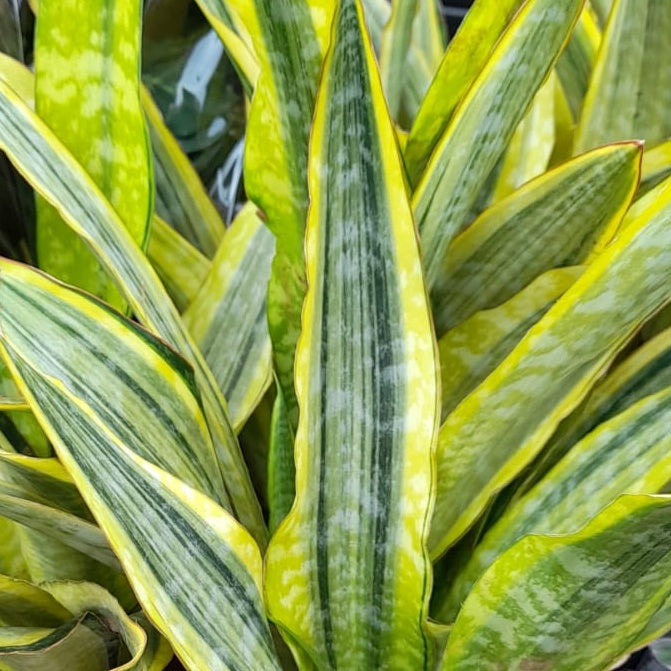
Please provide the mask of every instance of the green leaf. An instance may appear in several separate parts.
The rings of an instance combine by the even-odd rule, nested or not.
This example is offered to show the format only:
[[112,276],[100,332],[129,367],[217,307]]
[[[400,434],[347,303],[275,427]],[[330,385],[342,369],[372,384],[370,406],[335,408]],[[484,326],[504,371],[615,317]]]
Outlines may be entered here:
[[[445,48],[445,33],[443,21],[436,0],[417,0],[415,17],[412,26],[411,38],[400,74],[402,79],[403,99],[402,119],[404,124],[409,123],[414,119],[432,79],[440,64]],[[387,0],[363,0],[364,12],[375,50],[381,54],[385,26],[389,24],[392,9]]]
[[667,47],[668,36],[671,32],[671,4],[666,0],[615,0],[608,20],[576,133],[575,147],[576,153],[613,141],[633,138],[644,139],[648,146],[654,146],[671,135],[671,120],[667,112],[671,105],[671,53]]
[[3,336],[11,340],[13,350],[32,361],[33,368],[46,378],[59,380],[68,392],[87,404],[90,409],[125,446],[223,504],[228,504],[226,490],[217,466],[215,454],[202,411],[191,368],[169,348],[158,343],[144,330],[92,297],[59,284],[28,267],[0,260],[0,314]]
[[[51,595],[57,603],[63,606],[70,617],[56,628],[37,627],[33,621],[29,626],[13,626],[0,628],[0,669],[15,671],[37,671],[47,668],[51,671],[90,671],[94,669],[120,671],[149,671],[151,651],[147,651],[148,635],[145,629],[127,615],[117,601],[103,589],[96,585],[88,583],[60,582],[46,583],[39,588],[16,582],[5,585],[13,595],[31,590],[35,596],[47,600]],[[163,645],[161,670],[169,658]],[[152,628],[146,623],[147,630]]]
[[301,310],[305,293],[305,275],[303,255],[304,231],[308,205],[307,172],[308,141],[314,108],[314,99],[320,75],[323,56],[329,41],[334,2],[270,2],[266,0],[228,0],[227,4],[234,8],[251,37],[261,70],[248,120],[244,164],[245,189],[250,199],[264,212],[267,224],[277,240],[268,293],[268,325],[273,348],[274,365],[284,394],[292,425],[297,423],[297,407],[293,385],[296,343],[299,335]]
[[671,503],[668,497],[650,496],[624,496],[611,505],[583,530],[571,536],[527,536],[502,555],[484,575],[466,600],[448,640],[447,650],[441,668],[445,670],[551,669],[555,671],[600,671],[612,665],[627,651],[641,629],[671,591]]
[[454,240],[446,256],[443,273],[449,291],[437,295],[433,302],[436,331],[440,335],[480,310],[493,307],[512,297],[542,272],[557,267],[584,263],[604,248],[614,235],[632,199],[638,184],[642,149],[638,143],[627,143],[608,146],[585,154],[534,180],[484,212],[473,224]]
[[495,558],[520,538],[528,534],[559,534],[576,532],[587,523],[602,509],[622,494],[654,494],[661,490],[671,478],[671,437],[667,431],[671,417],[671,388],[642,400],[598,427],[574,446],[566,455],[535,487],[509,507],[493,527],[489,529],[464,568],[453,582],[448,598],[441,606],[439,614],[450,621],[477,579]]
[[650,149],[646,150],[643,155],[641,182],[637,194],[637,198],[644,196],[661,182],[671,175],[671,140]]
[[459,30],[448,46],[438,70],[413,123],[404,153],[406,168],[412,185],[417,184],[433,150],[443,134],[457,106],[486,63],[491,52],[511,18],[522,4],[523,0],[477,0],[468,12]]
[[270,616],[303,648],[318,668],[368,669],[379,668],[417,669],[431,666],[432,651],[426,620],[430,568],[424,547],[431,501],[431,450],[438,413],[435,348],[423,281],[418,246],[396,142],[359,2],[345,0],[339,4],[316,107],[309,165],[311,203],[307,222],[306,255],[308,286],[296,371],[300,418],[296,442],[296,502],[271,540],[266,558],[266,591]]
[[201,350],[227,401],[233,426],[238,432],[271,383],[271,347],[267,324],[266,295],[271,263],[275,249],[275,238],[263,224],[253,203],[248,203],[241,211],[226,234],[212,262],[212,267],[194,300],[184,314],[184,322]]
[[[139,95],[141,1],[137,0],[122,3],[90,2],[83,4],[77,0],[41,0],[35,40],[35,99],[37,112],[88,173],[108,199],[134,240],[141,246],[146,245],[153,206],[153,190],[149,149]],[[36,240],[38,264],[52,275],[96,294],[118,307],[125,305],[122,297],[86,244],[62,220],[57,210],[43,200],[38,198]],[[78,110],[77,123],[73,123],[73,109]]]
[[0,363],[0,411],[15,410],[27,410],[28,406],[13,382],[7,369],[1,361]]
[[93,520],[72,480],[57,459],[51,458],[37,458],[9,452],[0,451],[0,483],[16,486],[22,490],[24,498],[56,508],[89,521]]
[[142,106],[147,119],[149,134],[153,151],[156,188],[156,209],[159,216],[167,222],[190,243],[209,258],[214,255],[225,232],[225,226],[191,163],[166,125],[160,111],[152,99],[150,94],[144,86],[141,91]]
[[272,534],[288,513],[293,503],[295,495],[294,433],[289,420],[281,388],[277,385],[277,393],[273,408],[271,419],[269,452],[268,459],[268,498],[270,514],[269,525]]
[[197,295],[200,288],[211,270],[212,264],[208,259],[156,214],[153,218],[151,235],[147,252],[148,257],[163,283],[167,291],[178,309],[184,311]]
[[412,35],[413,23],[418,6],[418,0],[392,0],[391,7],[391,15],[384,29],[381,48],[380,63],[380,73],[391,117],[397,119],[400,110],[403,90],[405,66]]
[[[258,548],[249,534],[212,500],[143,459],[121,441],[117,428],[96,411],[94,400],[72,392],[64,378],[44,370],[39,351],[27,347],[4,310],[0,314],[3,353],[23,394],[39,412],[39,417],[58,454],[110,542],[148,616],[165,635],[187,667],[217,671],[230,668],[279,669],[260,596],[262,563]],[[155,446],[145,444],[134,448],[146,456]],[[4,306],[8,282],[4,273],[1,285]],[[159,341],[145,336],[157,352],[163,348]],[[14,284],[27,292],[30,277]],[[75,350],[63,343],[61,353],[65,358]],[[147,416],[139,418],[141,424],[153,421]]]
[[505,153],[491,201],[495,202],[508,195],[530,180],[544,173],[547,169],[552,153],[555,141],[555,116],[554,111],[557,81],[554,72],[551,72],[547,80],[538,91],[526,114],[518,126]]
[[464,533],[484,509],[491,497],[514,477],[536,455],[562,418],[578,405],[602,370],[633,331],[671,297],[670,271],[671,266],[671,191],[671,182],[665,191],[596,258],[582,276],[531,330],[496,370],[449,415],[440,432],[437,450],[438,491],[429,544],[434,554],[439,554]]
[[586,4],[563,53],[557,61],[556,70],[560,81],[567,98],[573,120],[578,121],[589,84],[601,39],[601,33],[596,19],[589,4]]
[[560,425],[552,438],[545,447],[518,488],[518,495],[525,493],[532,485],[536,483],[580,440],[600,425],[644,398],[671,386],[671,330],[667,330],[647,342],[620,363],[599,382],[584,402]]
[[614,0],[589,0],[590,4],[594,11],[598,19],[600,25],[603,27],[607,23],[609,13],[614,3]]
[[584,272],[584,267],[572,267],[551,270],[543,274],[506,302],[495,308],[478,312],[445,334],[438,342],[441,366],[442,396],[442,418],[446,417],[466,397],[501,363],[533,325],[540,319],[555,302]]
[[0,517],[0,573],[9,577],[25,579],[29,577],[29,573],[21,547],[21,540],[18,525],[10,520]]
[[453,236],[469,223],[469,216],[487,179],[506,147],[533,97],[552,67],[578,16],[583,0],[528,0],[517,14],[495,47],[485,67],[476,78],[438,142],[413,196],[413,209],[421,236],[426,276],[433,300],[439,299],[451,289],[445,270],[446,251]]
[[38,587],[27,582],[0,575],[0,626],[54,628],[68,621],[72,614],[50,594]]
[[144,254],[126,230],[112,207],[59,141],[10,88],[0,81],[0,145],[23,175],[46,200],[57,206],[62,217],[87,242],[115,279],[139,320],[172,345],[193,364],[209,428],[234,512],[252,532],[260,543],[264,545],[267,533],[258,503],[220,392],[213,377],[156,274]]
[[23,55],[23,43],[19,16],[18,9],[18,5],[11,1],[3,0],[0,4],[0,52],[7,54],[13,58],[22,59]]
[[118,572],[122,571],[118,560],[110,548],[104,535],[97,526],[80,518],[52,507],[26,499],[21,489],[0,483],[0,515],[12,520],[44,535],[46,539],[54,539],[64,545]]
[[228,55],[235,66],[246,92],[251,95],[259,76],[259,62],[249,35],[236,12],[234,6],[235,0],[196,0],[199,7],[225,46]]
[[422,57],[422,61],[426,64],[427,72],[429,78],[428,85],[438,69],[443,58],[447,42],[446,30],[438,3],[434,0],[418,0],[415,18],[413,25],[412,44],[411,48],[417,48]]

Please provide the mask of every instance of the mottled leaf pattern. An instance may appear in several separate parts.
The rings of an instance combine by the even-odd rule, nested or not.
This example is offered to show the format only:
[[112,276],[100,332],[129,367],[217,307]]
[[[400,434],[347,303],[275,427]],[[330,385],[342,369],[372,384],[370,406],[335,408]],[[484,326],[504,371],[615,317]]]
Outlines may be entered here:
[[593,261],[585,273],[532,329],[497,369],[447,419],[441,428],[437,449],[438,487],[430,543],[434,553],[440,553],[463,534],[483,510],[488,500],[518,473],[538,452],[563,417],[580,402],[605,364],[611,360],[621,343],[641,323],[671,298],[670,268],[671,262],[671,183],[659,199],[654,203]]
[[667,46],[668,36],[671,32],[671,4],[666,0],[616,0],[610,13],[576,133],[575,150],[581,152],[604,143],[626,139],[644,139],[650,147],[671,136],[671,120],[667,111],[671,106],[671,53]]
[[665,600],[671,590],[671,503],[668,497],[626,496],[613,503],[582,531],[572,536],[527,536],[500,557],[479,582],[466,601],[451,633],[441,668],[445,671],[493,671],[501,669],[551,669],[555,671],[600,671],[613,665],[627,650],[649,618]]
[[[134,240],[142,246],[146,244],[153,205],[153,193],[149,149],[139,97],[139,66],[141,5],[140,1],[82,3],[77,0],[41,0],[35,40],[35,92],[36,110],[92,178],[110,202]],[[61,219],[59,213],[43,200],[38,199],[36,240],[38,261],[43,269],[67,282],[84,288],[119,306],[124,305],[123,299],[99,262],[80,238]],[[73,122],[73,108],[80,111]]]
[[271,263],[275,248],[275,239],[258,217],[256,206],[250,202],[241,211],[226,234],[212,262],[212,268],[197,295],[184,315],[184,321],[203,354],[226,399],[234,428],[240,429],[271,382],[271,347],[267,328],[266,295]]
[[394,136],[358,1],[344,0],[339,6],[316,109],[310,156],[310,204],[306,250],[308,288],[296,369],[296,387],[301,409],[296,445],[296,502],[272,538],[266,559],[266,591],[270,615],[304,649],[319,668],[430,668],[433,650],[425,623],[429,566],[423,545],[431,499],[431,448],[437,416],[437,389],[433,340],[416,239]]
[[493,307],[510,298],[541,273],[551,268],[584,263],[605,247],[614,235],[632,199],[639,181],[641,147],[635,143],[623,143],[596,150],[571,161],[529,183],[486,211],[467,229],[453,241],[446,258],[445,280],[450,289],[434,298],[434,315],[437,331],[440,335],[479,310]]
[[449,291],[449,281],[446,276],[446,252],[452,237],[468,224],[471,211],[488,177],[502,154],[533,97],[552,67],[578,15],[583,0],[529,0],[516,16],[494,49],[486,66],[477,77],[438,142],[413,196],[413,207],[422,242],[424,263],[428,284],[434,301]]

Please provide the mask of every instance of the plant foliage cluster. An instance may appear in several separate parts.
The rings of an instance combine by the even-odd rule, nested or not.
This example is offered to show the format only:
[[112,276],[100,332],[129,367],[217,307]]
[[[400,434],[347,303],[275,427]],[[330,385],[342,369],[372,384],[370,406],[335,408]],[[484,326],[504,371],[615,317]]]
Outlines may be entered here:
[[[458,32],[448,40],[435,0],[197,0],[200,16],[187,0],[31,0],[0,0],[0,217],[0,671],[162,671],[175,657],[188,670],[604,671],[671,629],[671,311],[671,3],[667,0],[476,0]],[[244,155],[235,133],[245,128]]]

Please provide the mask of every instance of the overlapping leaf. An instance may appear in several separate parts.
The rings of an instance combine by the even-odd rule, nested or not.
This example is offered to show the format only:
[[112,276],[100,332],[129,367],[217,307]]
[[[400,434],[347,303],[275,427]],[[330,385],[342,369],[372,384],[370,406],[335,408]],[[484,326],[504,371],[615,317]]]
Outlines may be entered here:
[[[140,454],[159,462],[155,451],[165,445],[143,442],[152,437],[133,438],[97,405],[117,388],[102,383],[95,388],[100,398],[77,388],[66,368],[49,369],[39,351],[7,312],[7,298],[27,295],[31,299],[22,301],[22,312],[30,314],[29,304],[32,299],[55,329],[61,313],[55,314],[48,308],[54,294],[71,291],[51,284],[41,292],[36,289],[48,281],[28,269],[12,273],[5,267],[0,277],[2,350],[15,378],[42,422],[60,457],[116,552],[137,595],[152,620],[167,637],[184,662],[192,668],[225,669],[235,668],[278,669],[277,663],[260,596],[261,558],[254,540],[232,517],[205,496],[136,455]],[[65,367],[76,349],[79,334],[63,332],[60,342],[52,344],[52,355],[60,355]],[[145,402],[144,411],[136,410],[140,427],[157,423]],[[146,350],[166,354],[164,345],[144,334]],[[170,377],[178,389],[180,370],[173,367]],[[86,318],[80,305],[70,311],[72,317]],[[167,375],[169,370],[166,360],[156,371]],[[110,337],[110,331],[99,329],[100,339]],[[173,392],[167,404],[180,397]],[[123,443],[131,440],[132,450]]]
[[[432,299],[436,300],[449,291],[449,282],[446,276],[446,254],[451,238],[470,222],[471,209],[539,87],[550,71],[580,11],[582,0],[527,0],[493,50],[485,68],[478,75],[440,138],[413,196],[413,206],[422,241],[425,268]],[[412,132],[405,152],[411,149]]]
[[155,215],[152,222],[152,230],[148,248],[147,255],[178,310],[184,311],[195,298],[200,288],[211,270],[211,262],[184,238],[159,217]]
[[565,455],[572,446],[598,426],[642,399],[671,386],[671,331],[665,331],[646,343],[623,361],[598,383],[582,405],[572,413],[559,427],[519,486],[518,495],[523,493],[539,480]]
[[478,0],[469,10],[461,27],[448,46],[434,80],[426,94],[411,129],[404,155],[408,175],[413,185],[418,182],[433,150],[443,133],[456,107],[485,64],[491,52],[512,16],[522,4],[522,0]]
[[446,257],[445,279],[450,290],[435,297],[433,303],[437,332],[441,334],[479,310],[493,307],[510,298],[541,273],[551,268],[582,263],[602,249],[613,236],[632,199],[639,181],[641,147],[633,142],[605,147],[583,155],[536,179],[484,212],[472,225],[454,240]]
[[451,620],[475,581],[496,557],[520,538],[531,533],[547,533],[556,534],[577,532],[601,510],[622,494],[652,494],[661,490],[671,478],[670,439],[667,427],[671,418],[671,391],[667,390],[645,399],[598,427],[571,449],[568,453],[535,487],[508,509],[483,538],[472,557],[453,583],[448,598],[440,610]]
[[581,152],[608,142],[626,139],[644,139],[651,147],[671,136],[671,121],[667,112],[671,105],[671,54],[665,45],[671,30],[671,4],[665,0],[616,0],[610,13],[576,133],[575,150]]
[[125,229],[114,210],[64,147],[9,86],[0,81],[0,145],[21,172],[43,197],[57,207],[62,217],[90,246],[115,279],[138,318],[171,344],[193,364],[209,428],[234,512],[263,545],[267,534],[258,503],[227,414],[224,400],[208,367],[187,331],[155,272],[143,253]]
[[490,497],[515,476],[538,452],[559,423],[584,397],[605,364],[611,360],[620,345],[640,323],[671,298],[669,275],[671,264],[671,183],[666,183],[659,199],[648,207],[635,222],[631,223],[607,249],[594,260],[586,272],[529,332],[522,341],[485,382],[460,404],[441,427],[437,450],[438,482],[437,500],[432,526],[431,545],[434,553],[439,553],[462,535],[482,511]]
[[527,536],[502,555],[482,578],[466,600],[448,640],[447,651],[442,663],[442,670],[481,671],[504,669],[538,669],[599,671],[615,664],[636,640],[638,634],[658,608],[664,603],[671,589],[671,504],[668,497],[626,496],[611,505],[581,532],[571,536]]
[[271,348],[267,325],[266,295],[271,263],[275,250],[275,238],[263,224],[253,203],[249,203],[241,211],[228,231],[212,262],[212,268],[195,298],[184,315],[185,324],[196,341],[227,400],[232,423],[236,429],[240,429],[269,385],[271,378]]
[[216,209],[207,194],[198,175],[165,123],[159,110],[148,91],[143,88],[141,94],[142,106],[147,118],[149,134],[153,151],[156,188],[156,212],[188,241],[209,258],[214,255],[225,232],[225,227]]
[[413,23],[419,0],[393,0],[390,18],[384,30],[380,59],[380,71],[390,113],[393,119],[397,119],[401,106],[404,79],[405,64],[412,36]]
[[549,271],[532,282],[518,294],[498,307],[479,312],[445,334],[438,343],[441,364],[442,398],[442,413],[443,419],[490,374],[516,346],[529,329],[533,326],[584,271],[584,267],[569,267]]

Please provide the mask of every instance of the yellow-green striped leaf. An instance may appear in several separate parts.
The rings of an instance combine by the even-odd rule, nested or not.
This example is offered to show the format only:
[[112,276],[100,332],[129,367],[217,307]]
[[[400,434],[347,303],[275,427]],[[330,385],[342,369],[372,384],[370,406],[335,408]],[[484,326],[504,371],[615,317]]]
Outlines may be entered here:
[[418,0],[392,0],[390,17],[383,34],[380,58],[380,72],[391,117],[397,119],[400,110],[403,90],[405,65],[412,36],[413,23],[417,9]]
[[[444,29],[442,18],[439,13],[435,0],[417,0],[416,11],[412,27],[411,38],[400,74],[402,81],[400,85],[403,93],[401,114],[403,123],[409,125],[414,118],[442,58],[445,46],[443,33]],[[392,8],[387,0],[363,0],[364,13],[375,51],[379,56],[382,52],[383,38],[385,27],[389,24]]]
[[226,0],[196,0],[199,7],[223,43],[228,55],[235,66],[247,94],[251,96],[259,76],[259,62],[249,35],[234,10],[233,2]]
[[423,61],[426,65],[429,78],[428,85],[437,71],[443,58],[447,42],[446,30],[438,4],[435,0],[418,0],[415,19],[413,24],[412,45],[417,48],[423,57]]
[[495,558],[520,538],[528,534],[557,534],[577,532],[602,509],[622,494],[654,494],[661,490],[671,478],[671,437],[667,431],[671,417],[671,390],[667,389],[643,400],[599,426],[571,449],[561,461],[533,488],[511,506],[485,535],[466,565],[453,582],[448,597],[439,609],[439,616],[451,621],[475,582]]
[[424,546],[431,500],[431,451],[438,411],[435,349],[423,282],[418,247],[394,136],[361,7],[355,0],[342,0],[337,9],[331,48],[325,64],[316,107],[309,165],[311,203],[307,225],[306,254],[308,285],[296,371],[296,387],[301,408],[296,444],[296,501],[273,537],[266,558],[266,592],[270,616],[303,648],[318,668],[368,669],[378,668],[429,669],[433,650],[425,621],[430,570]]
[[434,554],[440,553],[463,534],[483,510],[491,497],[514,477],[539,451],[559,423],[584,397],[600,372],[638,325],[671,298],[671,189],[670,185],[652,205],[594,260],[583,275],[531,330],[496,370],[450,414],[441,428],[437,449],[438,489],[430,542]]
[[614,0],[589,0],[590,5],[593,9],[598,20],[601,26],[605,26],[608,18],[609,13],[613,5]]
[[197,173],[164,122],[160,111],[152,99],[150,93],[143,87],[141,91],[142,106],[147,118],[149,134],[153,151],[156,188],[156,212],[188,241],[209,258],[214,255],[225,232],[225,227],[214,205],[210,199]]
[[148,623],[144,623],[150,634],[136,621],[127,615],[117,601],[108,593],[97,585],[89,583],[53,582],[38,587],[14,581],[4,585],[14,594],[30,592],[46,601],[51,595],[55,603],[61,605],[69,617],[56,628],[36,627],[39,617],[29,625],[0,627],[0,669],[15,671],[38,671],[45,668],[51,671],[109,671],[149,671],[158,654],[163,667],[169,659],[165,646],[156,641],[157,651],[148,650],[148,636],[156,637]]
[[228,0],[228,4],[235,9],[251,37],[261,70],[248,121],[244,163],[245,188],[248,196],[265,213],[267,225],[277,238],[276,255],[272,268],[268,294],[268,322],[276,371],[283,390],[292,425],[297,422],[297,408],[293,386],[293,376],[296,344],[300,328],[300,317],[305,291],[303,250],[306,213],[308,204],[307,171],[308,142],[314,107],[314,100],[324,52],[328,44],[333,6],[332,0],[282,2],[268,2],[264,0]]
[[268,487],[269,527],[272,534],[288,513],[293,503],[295,495],[294,433],[289,419],[281,388],[277,385],[277,393],[273,408],[271,419],[268,460]]
[[445,271],[445,258],[450,241],[469,221],[470,211],[490,174],[501,156],[533,97],[552,67],[579,13],[584,0],[527,0],[495,47],[485,67],[476,78],[440,139],[413,196],[413,208],[421,236],[426,275],[433,301],[451,289]]
[[[16,332],[9,331],[4,310],[0,315],[3,353],[22,392],[34,407],[61,460],[73,478],[120,560],[135,592],[149,617],[169,640],[177,653],[189,668],[217,671],[228,669],[279,669],[261,599],[261,556],[253,539],[232,517],[208,498],[140,457],[121,442],[116,434],[84,399],[72,394],[61,377],[45,374],[39,367],[39,357],[15,343]],[[146,454],[152,447],[145,445],[142,451]]]
[[508,195],[527,182],[545,172],[552,154],[555,141],[555,115],[554,110],[557,81],[555,75],[552,71],[546,82],[541,86],[524,117],[516,129],[504,156],[491,201],[495,202]]
[[225,505],[228,501],[190,367],[173,351],[151,338],[147,332],[92,297],[62,285],[26,266],[7,261],[0,261],[0,313],[3,335],[11,340],[13,349],[33,361],[33,366],[43,376],[60,380],[69,393],[87,404],[93,412],[125,446]]
[[0,81],[0,145],[23,175],[43,197],[57,207],[62,217],[90,246],[115,279],[139,320],[171,344],[193,364],[209,428],[234,512],[260,543],[264,544],[267,532],[255,494],[225,407],[225,402],[208,367],[147,259],[123,225],[112,207],[61,143],[11,89]]
[[578,121],[590,80],[601,39],[601,32],[590,5],[586,4],[575,27],[572,35],[557,63],[556,70],[570,108],[573,120]]
[[442,396],[442,417],[444,418],[496,368],[514,348],[531,327],[541,318],[554,303],[584,272],[583,266],[551,270],[540,276],[515,296],[496,308],[479,312],[445,334],[438,343],[441,366]]
[[439,68],[413,123],[404,153],[405,162],[411,184],[417,184],[433,150],[440,139],[456,107],[486,63],[490,53],[513,15],[522,4],[522,0],[477,0],[467,14],[459,30],[448,45]]
[[[26,499],[20,488],[8,486],[0,482],[0,515],[17,523],[41,533],[48,542],[52,539],[118,572],[122,571],[118,560],[110,548],[102,531],[94,524],[58,509]],[[64,566],[66,574],[70,569],[68,566]]]
[[211,270],[212,265],[209,259],[158,216],[154,215],[152,222],[152,229],[147,252],[148,257],[176,306],[180,311],[184,311],[195,298],[200,288]]
[[[141,1],[135,0],[121,3],[89,2],[83,4],[77,0],[41,0],[35,40],[35,96],[37,112],[86,170],[108,199],[134,240],[140,245],[146,244],[153,205],[153,192],[149,149],[139,97],[139,74]],[[124,305],[123,299],[99,262],[80,238],[61,219],[60,214],[48,203],[38,198],[36,240],[39,265],[49,273],[67,282],[84,288],[118,306]],[[78,110],[77,122],[73,124],[73,109]]]
[[206,359],[227,401],[232,424],[236,431],[240,429],[270,384],[271,378],[271,347],[267,324],[266,295],[271,263],[275,249],[275,238],[263,224],[253,203],[248,203],[241,211],[226,234],[212,262],[212,268],[194,300],[184,314],[184,321]]
[[576,133],[575,150],[581,152],[604,143],[631,138],[644,139],[649,146],[654,146],[671,135],[671,121],[668,111],[671,106],[671,53],[667,47],[668,36],[671,32],[671,4],[666,0],[616,0],[610,13]]
[[9,56],[4,53],[0,53],[0,79],[16,91],[28,105],[34,106],[34,77],[31,71],[21,62]]
[[522,494],[545,475],[569,450],[575,444],[598,426],[642,399],[671,386],[671,331],[667,330],[647,342],[614,368],[605,378],[598,383],[585,401],[561,424],[520,485],[518,495]]
[[57,459],[51,458],[37,458],[15,453],[0,451],[0,483],[5,483],[17,486],[23,490],[25,498],[54,507],[92,522],[92,518],[72,480]]
[[637,198],[642,197],[664,180],[671,175],[671,140],[650,149],[646,150],[643,155],[641,183],[637,192]]
[[603,249],[614,235],[632,199],[638,184],[642,149],[638,143],[625,143],[609,146],[587,153],[534,180],[484,212],[468,229],[454,239],[445,259],[444,278],[449,290],[434,297],[433,305],[436,328],[439,335],[463,321],[479,310],[493,307],[510,298],[541,273],[554,267],[581,264]]
[[611,505],[583,530],[571,536],[527,536],[502,555],[483,576],[467,599],[451,632],[442,666],[442,670],[483,671],[506,669],[551,669],[555,671],[601,671],[610,667],[626,652],[648,620],[671,592],[671,503],[668,497],[644,496],[624,496]]
[[50,594],[40,588],[25,581],[13,579],[0,574],[0,626],[54,628],[66,622],[71,617],[71,613]]

